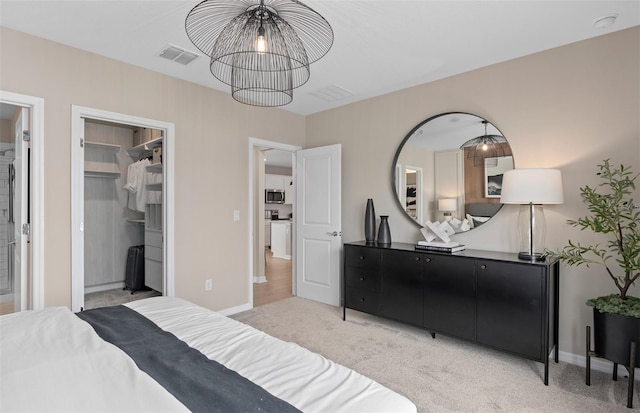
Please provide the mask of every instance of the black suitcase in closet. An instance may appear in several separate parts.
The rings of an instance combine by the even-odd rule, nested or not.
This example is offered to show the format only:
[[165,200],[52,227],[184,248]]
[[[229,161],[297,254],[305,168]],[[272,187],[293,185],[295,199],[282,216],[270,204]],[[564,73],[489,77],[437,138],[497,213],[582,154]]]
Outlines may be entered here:
[[129,247],[127,257],[125,275],[125,290],[127,289],[131,290],[131,295],[136,291],[145,289],[145,277],[144,254],[144,245],[137,246],[133,246]]

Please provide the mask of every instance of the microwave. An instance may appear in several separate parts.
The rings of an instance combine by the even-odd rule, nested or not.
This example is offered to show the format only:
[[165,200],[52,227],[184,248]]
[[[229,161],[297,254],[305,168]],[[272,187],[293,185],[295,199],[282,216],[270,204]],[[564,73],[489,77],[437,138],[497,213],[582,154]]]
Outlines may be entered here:
[[285,200],[285,192],[284,190],[272,189],[266,189],[265,192],[265,203],[270,204],[284,204]]

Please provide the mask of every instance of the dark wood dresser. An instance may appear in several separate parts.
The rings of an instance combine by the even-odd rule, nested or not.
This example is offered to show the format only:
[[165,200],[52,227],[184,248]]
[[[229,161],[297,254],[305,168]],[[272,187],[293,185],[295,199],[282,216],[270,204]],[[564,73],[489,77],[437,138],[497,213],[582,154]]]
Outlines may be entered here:
[[451,254],[436,253],[416,250],[414,244],[394,243],[388,246],[369,245],[362,241],[344,244],[343,301],[343,319],[346,319],[346,307],[410,324],[431,331],[433,338],[438,332],[544,363],[544,384],[548,385],[549,355],[554,348],[554,362],[558,362],[559,261],[555,259],[533,262],[519,260],[517,254],[477,250],[467,250]]

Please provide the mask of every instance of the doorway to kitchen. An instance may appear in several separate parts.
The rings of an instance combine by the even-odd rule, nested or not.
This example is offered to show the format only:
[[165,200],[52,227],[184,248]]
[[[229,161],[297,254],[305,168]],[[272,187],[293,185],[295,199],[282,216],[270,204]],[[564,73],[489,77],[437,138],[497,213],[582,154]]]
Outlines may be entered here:
[[249,290],[249,304],[255,307],[296,295],[295,269],[295,175],[295,153],[301,147],[251,138],[249,146],[251,163],[250,208],[253,218],[250,223],[251,240]]

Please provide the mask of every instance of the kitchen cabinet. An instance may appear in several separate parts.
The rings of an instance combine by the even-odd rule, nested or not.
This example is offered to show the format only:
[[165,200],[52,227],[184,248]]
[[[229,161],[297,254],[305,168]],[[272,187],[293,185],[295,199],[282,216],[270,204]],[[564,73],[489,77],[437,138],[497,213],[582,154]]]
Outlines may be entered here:
[[452,254],[441,254],[416,250],[413,244],[393,243],[389,246],[368,245],[363,241],[344,244],[343,318],[346,318],[346,308],[379,315],[427,329],[435,336],[437,332],[461,338],[505,352],[544,363],[544,383],[548,384],[549,353],[555,348],[554,361],[558,363],[559,260],[550,258],[542,262],[519,261],[517,254],[476,250],[467,250]]
[[285,189],[285,177],[282,175],[269,174],[265,174],[265,189],[277,189],[281,190]]
[[264,230],[265,238],[265,247],[270,247],[271,245],[271,221],[266,221],[265,224],[265,232]]
[[271,221],[271,248],[274,258],[291,259],[291,248],[292,240],[291,221],[281,220],[283,221]]

